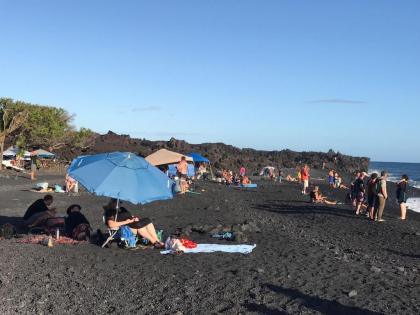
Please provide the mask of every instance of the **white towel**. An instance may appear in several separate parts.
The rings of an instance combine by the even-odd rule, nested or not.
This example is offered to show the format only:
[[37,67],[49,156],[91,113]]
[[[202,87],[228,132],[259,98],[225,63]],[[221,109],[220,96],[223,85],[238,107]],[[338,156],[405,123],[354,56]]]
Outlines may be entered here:
[[[211,253],[216,252],[235,253],[250,254],[256,246],[255,244],[253,245],[231,245],[209,244],[198,244],[196,248],[192,249],[187,249],[183,252],[186,253]],[[160,251],[161,254],[169,254],[174,253],[170,250]]]

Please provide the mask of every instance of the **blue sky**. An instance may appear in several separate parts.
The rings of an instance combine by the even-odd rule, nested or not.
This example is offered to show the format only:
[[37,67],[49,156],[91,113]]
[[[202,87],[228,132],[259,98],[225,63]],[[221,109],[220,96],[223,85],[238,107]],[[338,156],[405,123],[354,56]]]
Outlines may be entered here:
[[51,1],[44,0],[12,1],[0,0],[0,74],[0,95],[34,103],[63,107],[76,115],[75,124],[102,132],[113,131],[147,139],[168,139],[172,136],[195,143],[220,141],[238,146],[262,149],[327,150],[331,148],[348,154],[369,156],[375,160],[420,162],[419,128],[420,106],[420,1],[357,0],[349,1],[171,1]]

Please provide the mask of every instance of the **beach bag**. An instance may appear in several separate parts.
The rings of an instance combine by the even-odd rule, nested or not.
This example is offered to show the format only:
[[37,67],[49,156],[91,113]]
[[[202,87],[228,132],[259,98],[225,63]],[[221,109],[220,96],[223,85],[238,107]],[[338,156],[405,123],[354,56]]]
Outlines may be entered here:
[[135,248],[137,244],[137,237],[136,237],[128,226],[121,226],[118,232],[118,236],[122,239],[126,241],[128,247],[131,248]]
[[6,239],[10,239],[16,236],[17,236],[17,232],[15,228],[12,224],[8,223],[6,223],[0,227],[0,237],[2,237]]
[[168,237],[168,238],[165,243],[165,249],[168,250],[175,252],[183,252],[187,249],[186,248],[179,239],[171,237]]
[[90,228],[89,224],[83,223],[78,225],[73,229],[72,233],[72,237],[74,240],[81,241],[85,241],[90,239]]

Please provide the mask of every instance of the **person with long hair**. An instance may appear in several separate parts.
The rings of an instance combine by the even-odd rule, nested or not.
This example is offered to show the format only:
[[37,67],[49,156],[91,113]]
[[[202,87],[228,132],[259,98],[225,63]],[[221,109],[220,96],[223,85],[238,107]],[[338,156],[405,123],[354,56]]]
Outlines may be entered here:
[[406,220],[407,206],[406,207],[407,197],[408,183],[409,179],[407,175],[402,175],[400,182],[397,185],[397,200],[400,206],[400,212],[401,214],[399,218],[402,220]]

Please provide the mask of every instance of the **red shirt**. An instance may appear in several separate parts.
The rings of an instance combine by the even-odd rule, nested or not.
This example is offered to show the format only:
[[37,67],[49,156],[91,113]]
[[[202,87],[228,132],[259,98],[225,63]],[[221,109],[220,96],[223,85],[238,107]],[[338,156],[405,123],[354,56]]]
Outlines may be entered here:
[[307,168],[303,168],[301,172],[302,180],[309,180],[309,170]]

